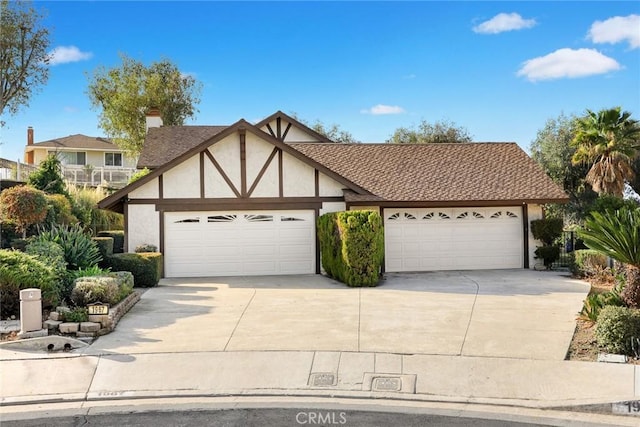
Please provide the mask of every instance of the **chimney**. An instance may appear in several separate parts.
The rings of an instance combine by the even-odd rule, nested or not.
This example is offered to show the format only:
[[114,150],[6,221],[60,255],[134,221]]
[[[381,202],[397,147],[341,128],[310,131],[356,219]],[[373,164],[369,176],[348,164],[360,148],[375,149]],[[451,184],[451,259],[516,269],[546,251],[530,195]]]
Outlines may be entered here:
[[156,127],[161,127],[163,124],[159,108],[152,107],[147,110],[146,116],[146,132],[148,132],[149,128]]
[[[25,163],[31,165],[35,164],[34,163],[34,153],[32,149],[27,148],[25,152]],[[34,145],[34,134],[33,127],[29,126],[27,130],[27,147],[29,147]]]

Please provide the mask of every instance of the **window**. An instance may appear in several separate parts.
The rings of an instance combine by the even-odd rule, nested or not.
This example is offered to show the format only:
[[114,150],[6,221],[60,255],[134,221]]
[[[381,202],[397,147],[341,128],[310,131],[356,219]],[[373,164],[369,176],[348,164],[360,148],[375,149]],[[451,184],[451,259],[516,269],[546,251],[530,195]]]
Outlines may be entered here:
[[208,222],[231,222],[235,220],[236,220],[237,216],[238,215],[219,215],[215,216],[208,216]]
[[244,215],[244,218],[249,222],[272,222],[273,220],[273,216],[271,215]]
[[60,160],[63,165],[77,165],[82,166],[86,165],[86,152],[61,152],[59,156]]
[[105,160],[104,165],[107,166],[117,166],[121,167],[122,165],[122,153],[105,153]]

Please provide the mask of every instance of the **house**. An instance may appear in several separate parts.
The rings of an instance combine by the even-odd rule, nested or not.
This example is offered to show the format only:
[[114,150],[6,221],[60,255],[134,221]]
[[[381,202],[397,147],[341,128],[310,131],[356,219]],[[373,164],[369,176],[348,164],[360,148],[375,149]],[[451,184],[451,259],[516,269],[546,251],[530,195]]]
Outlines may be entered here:
[[120,188],[127,184],[135,170],[136,159],[126,156],[124,151],[107,139],[99,137],[92,137],[80,134],[34,143],[34,130],[30,126],[27,131],[27,144],[25,150],[25,164],[38,166],[49,154],[55,154],[61,160],[63,177],[74,184],[100,185],[105,184],[112,187]]
[[150,174],[102,200],[99,207],[124,213],[128,251],[143,243],[155,244],[165,254],[165,277],[241,275],[302,274],[320,272],[320,258],[315,226],[317,217],[327,212],[354,209],[374,209],[382,215],[385,229],[385,268],[388,272],[469,269],[533,268],[533,253],[537,244],[530,232],[530,222],[543,216],[541,204],[567,201],[567,196],[516,143],[484,143],[411,145],[334,143],[282,112],[278,112],[254,125],[242,119],[230,126],[208,126],[150,127],[138,165],[153,170]]

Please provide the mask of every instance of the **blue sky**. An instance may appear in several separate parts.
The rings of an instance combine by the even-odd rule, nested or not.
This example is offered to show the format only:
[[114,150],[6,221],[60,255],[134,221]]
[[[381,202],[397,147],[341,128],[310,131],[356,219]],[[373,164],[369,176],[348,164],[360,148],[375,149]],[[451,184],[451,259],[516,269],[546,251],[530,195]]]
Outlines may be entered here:
[[241,118],[256,122],[279,109],[307,120],[339,125],[363,142],[383,142],[399,127],[446,119],[466,127],[477,141],[514,141],[526,149],[549,117],[621,106],[640,120],[640,2],[306,2],[101,2],[36,2],[35,6],[47,9],[46,25],[52,29],[53,62],[49,82],[18,115],[2,117],[7,123],[1,134],[0,158],[22,159],[27,126],[34,126],[36,142],[78,133],[100,137],[104,133],[97,127],[99,111],[92,110],[86,93],[89,74],[99,66],[118,66],[120,51],[147,64],[166,57],[204,84],[198,114],[189,124],[230,124]]

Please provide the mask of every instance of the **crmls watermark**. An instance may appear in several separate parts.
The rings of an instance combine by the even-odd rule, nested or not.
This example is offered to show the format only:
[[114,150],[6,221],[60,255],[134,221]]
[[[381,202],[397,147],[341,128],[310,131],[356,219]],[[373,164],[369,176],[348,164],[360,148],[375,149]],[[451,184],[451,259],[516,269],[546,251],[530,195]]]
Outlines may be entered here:
[[314,411],[306,411],[296,413],[296,422],[301,425],[345,425],[347,422],[346,413],[342,412],[326,411],[328,412]]

